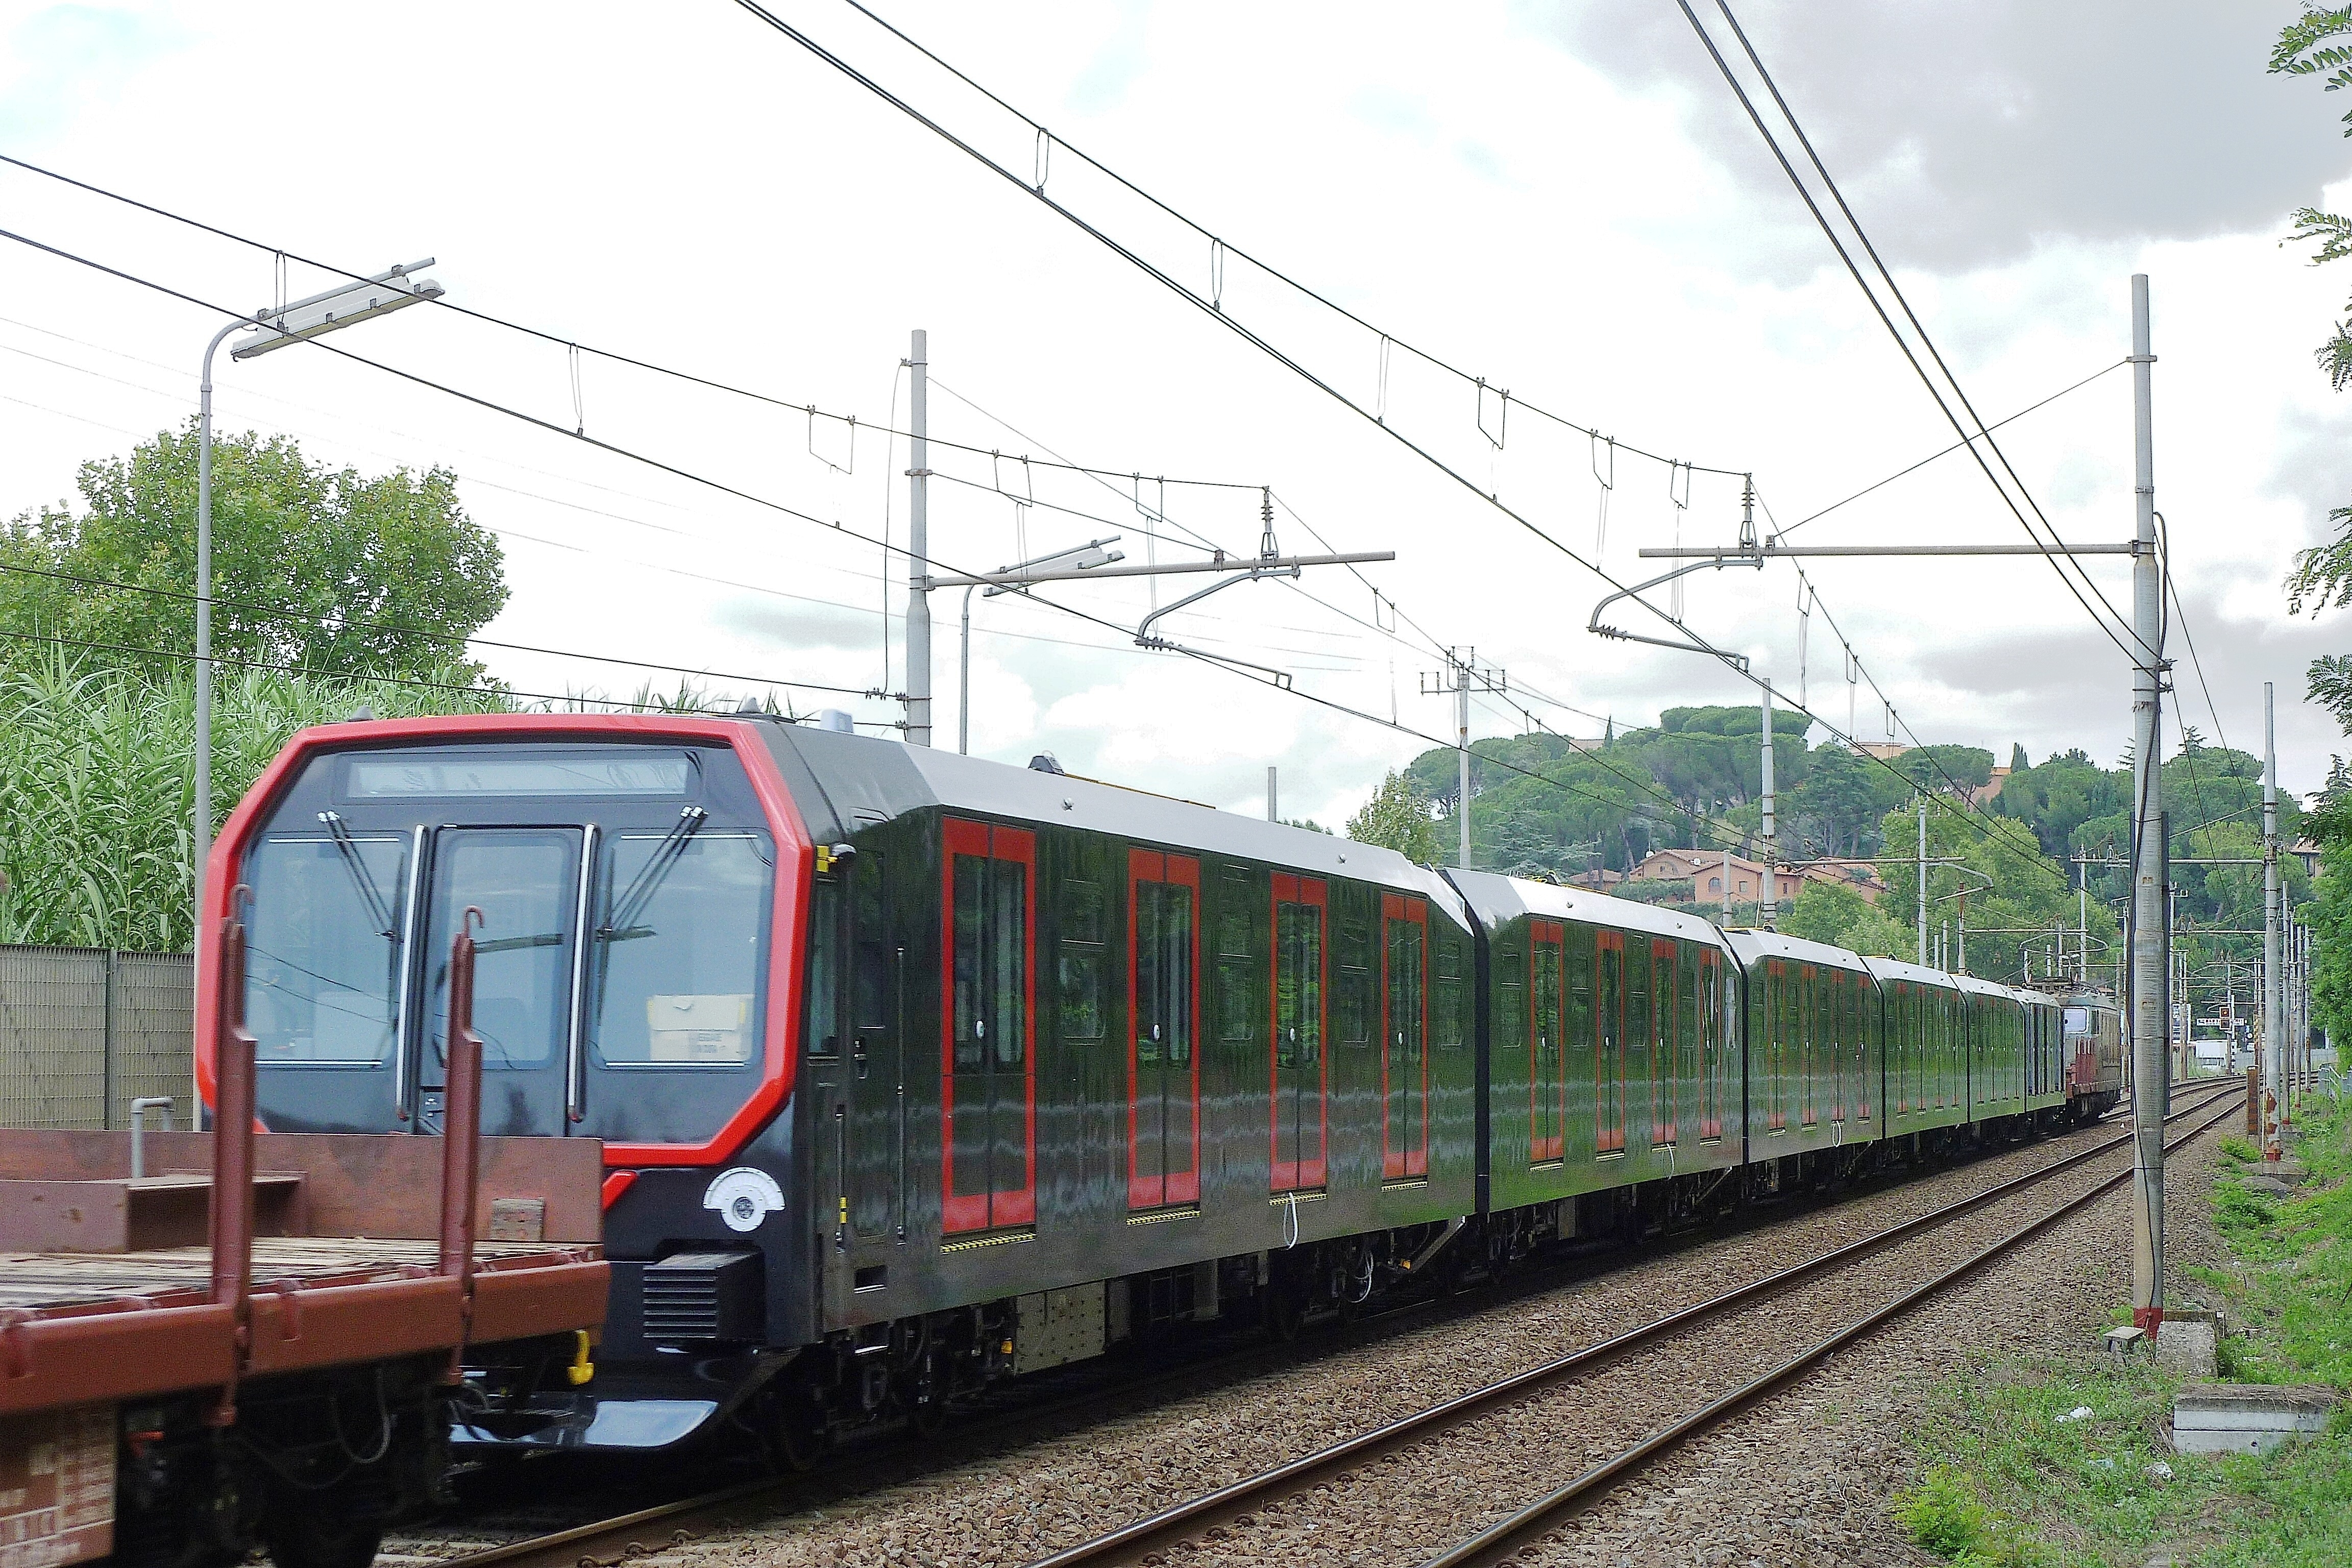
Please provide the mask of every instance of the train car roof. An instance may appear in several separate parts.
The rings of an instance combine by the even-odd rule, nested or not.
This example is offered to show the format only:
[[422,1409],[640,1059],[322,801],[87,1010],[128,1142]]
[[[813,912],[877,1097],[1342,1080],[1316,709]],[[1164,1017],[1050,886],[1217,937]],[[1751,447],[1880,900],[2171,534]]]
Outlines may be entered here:
[[1902,961],[1879,957],[1865,957],[1864,963],[1868,971],[1882,981],[1908,981],[1947,990],[1958,990],[1955,977],[1943,972]]
[[1699,918],[1634,900],[1616,899],[1594,892],[1490,872],[1457,869],[1445,873],[1464,896],[1472,912],[1491,931],[1521,915],[1530,915],[1606,926],[1725,947],[1723,933],[1710,922]]
[[1987,995],[2014,1002],[2021,1002],[2026,999],[2023,994],[2011,987],[1970,975],[1961,974],[1950,977],[1962,992],[1971,994]]
[[1463,899],[1443,876],[1387,849],[1129,787],[881,739],[773,721],[761,726],[814,833],[822,840],[845,838],[858,829],[934,806],[1045,826],[1072,826],[1152,843],[1269,863],[1311,875],[1339,877],[1427,896],[1466,924]]
[[1856,952],[1825,943],[1766,930],[1742,928],[1726,932],[1730,947],[1745,964],[1751,964],[1759,958],[1779,957],[1866,973],[1865,961]]

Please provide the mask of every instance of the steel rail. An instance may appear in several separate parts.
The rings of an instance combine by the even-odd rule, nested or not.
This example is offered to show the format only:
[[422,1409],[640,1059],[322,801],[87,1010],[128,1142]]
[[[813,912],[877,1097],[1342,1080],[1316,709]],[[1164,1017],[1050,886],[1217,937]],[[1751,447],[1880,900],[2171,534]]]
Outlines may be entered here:
[[[1422,1568],[1492,1568],[1515,1555],[1531,1537],[1548,1530],[1575,1505],[1663,1453],[1783,1387],[1828,1357],[1997,1259],[2019,1245],[2124,1184],[2134,1173],[2127,1168],[2021,1226],[1886,1304],[1864,1315],[1737,1390],[1657,1430],[1629,1448],[1454,1547],[1428,1559]],[[2168,1154],[2228,1121],[2239,1109],[2231,1105],[2165,1145]],[[2210,1108],[2210,1099],[2195,1110]]]
[[[736,1521],[738,1513],[824,1494],[851,1494],[862,1474],[886,1474],[908,1459],[904,1451],[892,1448],[835,1468],[802,1476],[757,1478],[697,1495],[446,1559],[441,1568],[580,1568],[585,1564],[608,1564],[688,1543]],[[1008,1414],[1003,1421],[963,1428],[951,1440],[961,1444],[998,1438],[1024,1426],[1040,1425],[1088,1406],[1118,1405],[1162,1385],[1219,1373],[1267,1356],[1269,1347],[1257,1345],[1104,1390],[1091,1391]],[[2129,1141],[2124,1133],[1960,1202],[1970,1205],[2065,1169]],[[1433,1304],[1420,1300],[1365,1320],[1368,1323]],[[1686,1312],[1633,1333],[1651,1334],[1686,1316]],[[1087,1561],[1066,1552],[1045,1563]],[[1108,1552],[1108,1538],[1086,1545]],[[2183,1117],[2211,1101],[2174,1113]],[[2242,1091],[2234,1081],[2222,1092]],[[668,1526],[656,1535],[646,1527]]]
[[[1773,1294],[2047,1179],[2130,1142],[2134,1134],[2126,1132],[1993,1186],[1643,1324],[1176,1505],[1032,1562],[1028,1568],[1076,1568],[1079,1564],[1139,1559],[1173,1540],[1204,1531],[1261,1506],[1269,1497],[1339,1468],[1424,1442],[1469,1420],[1752,1300]],[[2234,1084],[2168,1118],[2177,1121],[2244,1091]],[[2198,1132],[2237,1112],[2234,1103]],[[2127,1178],[2126,1171],[2094,1191],[2102,1191]],[[1605,1479],[1586,1481],[1586,1490]]]

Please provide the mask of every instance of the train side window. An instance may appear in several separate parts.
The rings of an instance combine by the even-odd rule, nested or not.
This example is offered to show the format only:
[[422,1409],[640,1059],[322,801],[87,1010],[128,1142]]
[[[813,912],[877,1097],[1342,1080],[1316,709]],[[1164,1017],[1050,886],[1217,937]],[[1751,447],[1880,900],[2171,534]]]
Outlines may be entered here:
[[1074,1042],[1094,1043],[1105,1037],[1108,1030],[1104,990],[1108,963],[1104,928],[1107,900],[1100,883],[1078,879],[1064,880],[1056,956],[1056,998],[1061,1036]]
[[853,1025],[858,1030],[887,1030],[895,1023],[893,945],[887,915],[885,851],[868,848],[852,861],[849,885],[853,929],[854,973]]
[[1592,998],[1594,937],[1591,927],[1573,925],[1569,927],[1565,952],[1569,998],[1568,1041],[1571,1048],[1580,1051],[1592,1048]]
[[841,981],[840,972],[843,889],[836,878],[815,878],[812,893],[805,1033],[808,1053],[814,1058],[835,1058],[840,1052]]
[[1254,878],[1245,868],[1227,868],[1219,881],[1220,907],[1216,921],[1218,1039],[1224,1042],[1247,1043],[1255,1039],[1255,1024],[1265,1008],[1259,978],[1266,965],[1266,958],[1260,954],[1255,914],[1258,895],[1253,888]]
[[1462,975],[1462,937],[1450,924],[1437,923],[1433,941],[1435,974],[1431,994],[1431,1027],[1433,1046],[1445,1049],[1460,1049],[1466,1042],[1467,1031],[1465,1026]]
[[1513,1042],[1525,1038],[1528,1028],[1525,996],[1526,959],[1521,952],[1498,942],[1496,964],[1496,1001],[1495,1037],[1497,1042]]
[[1347,898],[1350,906],[1339,921],[1337,994],[1339,1042],[1351,1047],[1368,1047],[1371,1038],[1373,1002],[1372,956],[1369,928],[1361,910],[1362,893],[1355,889],[1335,884],[1334,895]]

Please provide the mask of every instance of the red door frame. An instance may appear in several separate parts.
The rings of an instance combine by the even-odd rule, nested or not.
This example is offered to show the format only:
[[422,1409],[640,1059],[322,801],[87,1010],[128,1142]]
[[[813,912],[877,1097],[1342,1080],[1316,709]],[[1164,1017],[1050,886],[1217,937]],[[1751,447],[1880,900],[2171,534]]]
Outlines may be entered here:
[[[1151,1209],[1200,1201],[1201,1113],[1200,1068],[1204,1033],[1200,1006],[1201,935],[1204,921],[1200,860],[1194,857],[1130,847],[1128,883],[1128,984],[1129,1205],[1133,1209]],[[1191,1144],[1189,1171],[1180,1174],[1165,1172],[1157,1179],[1139,1176],[1140,1107],[1138,974],[1139,951],[1139,888],[1145,882],[1187,887],[1192,893],[1189,1014],[1192,1036],[1189,1048]]]
[[[1328,1107],[1329,1049],[1329,973],[1327,881],[1276,872],[1271,879],[1272,955],[1269,973],[1269,1058],[1271,1186],[1275,1192],[1321,1188],[1328,1182]],[[1314,908],[1317,921],[1318,1073],[1316,1104],[1318,1131],[1316,1158],[1285,1163],[1279,1159],[1279,978],[1282,947],[1280,908],[1286,902]]]
[[[1566,1022],[1570,979],[1567,966],[1564,921],[1531,918],[1529,924],[1530,963],[1528,984],[1528,1038],[1530,1164],[1564,1160],[1566,1110],[1566,1065],[1569,1058]],[[1536,1136],[1538,1100],[1538,1039],[1544,1026],[1550,1025],[1559,1045],[1560,1068],[1555,1087],[1558,1100],[1555,1133],[1547,1140]],[[1539,1018],[1535,1004],[1538,989],[1534,980],[1541,961],[1538,950],[1547,945],[1558,950],[1558,981],[1554,994],[1558,1016],[1550,1019]]]
[[[943,1232],[963,1232],[1034,1224],[1035,1215],[1035,1080],[1038,1043],[1035,1031],[1034,939],[1038,894],[1034,832],[960,818],[942,818],[942,943],[940,954],[942,1045],[940,1100],[942,1142],[941,1215]],[[1026,868],[1022,948],[1024,994],[1024,1181],[1021,1188],[958,1196],[954,1194],[954,967],[955,858],[960,854],[1022,863]]]
[[[1626,1147],[1622,1127],[1625,1077],[1625,1010],[1629,979],[1624,953],[1624,932],[1603,928],[1595,931],[1594,1008],[1595,1085],[1595,1153],[1622,1152]],[[1612,1131],[1606,1123],[1608,1101],[1605,1080],[1609,1062],[1607,1015],[1612,1005],[1617,1015],[1616,1022],[1619,1126]],[[1612,996],[1602,980],[1607,972],[1606,952],[1617,953],[1617,977]]]
[[[1427,1021],[1430,958],[1425,900],[1386,892],[1381,895],[1381,1112],[1383,1179],[1402,1179],[1427,1174],[1429,1110],[1427,1078],[1430,1049]],[[1391,996],[1389,927],[1392,921],[1421,926],[1420,1027],[1419,1033],[1421,1134],[1419,1150],[1392,1150],[1389,1145],[1389,1097],[1391,1090],[1389,1062],[1394,1028],[1390,1008]]]

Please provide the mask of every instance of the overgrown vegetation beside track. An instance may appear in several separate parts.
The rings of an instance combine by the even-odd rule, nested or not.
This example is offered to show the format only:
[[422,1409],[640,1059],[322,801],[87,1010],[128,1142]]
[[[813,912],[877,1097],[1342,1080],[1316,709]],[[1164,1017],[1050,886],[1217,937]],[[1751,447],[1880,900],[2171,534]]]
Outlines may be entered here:
[[[137,951],[183,951],[192,941],[193,793],[194,688],[191,674],[86,667],[59,651],[43,659],[0,665],[0,942],[101,946]],[[225,814],[296,730],[347,718],[362,707],[380,716],[491,710],[506,705],[498,693],[225,668],[216,688],[213,744],[215,800]]]
[[[1979,1363],[1928,1388],[1913,1440],[1926,1476],[1920,1487],[1897,1502],[1898,1517],[1920,1544],[1967,1568],[2087,1564],[2136,1567],[2164,1552],[2185,1568],[2335,1568],[2352,1560],[2352,1404],[2340,1409],[2327,1434],[2256,1458],[2175,1455],[2168,1440],[2173,1395],[2182,1380],[2143,1361],[2117,1366],[2085,1346],[2034,1360]],[[2231,1382],[2352,1384],[2352,1110],[2315,1106],[2294,1150],[2313,1172],[2307,1186],[2283,1200],[2247,1188],[2252,1147],[2226,1138],[2210,1196],[2214,1226],[2229,1255],[2223,1267],[2189,1272],[2222,1311],[2230,1330],[2220,1343],[2220,1376]]]

